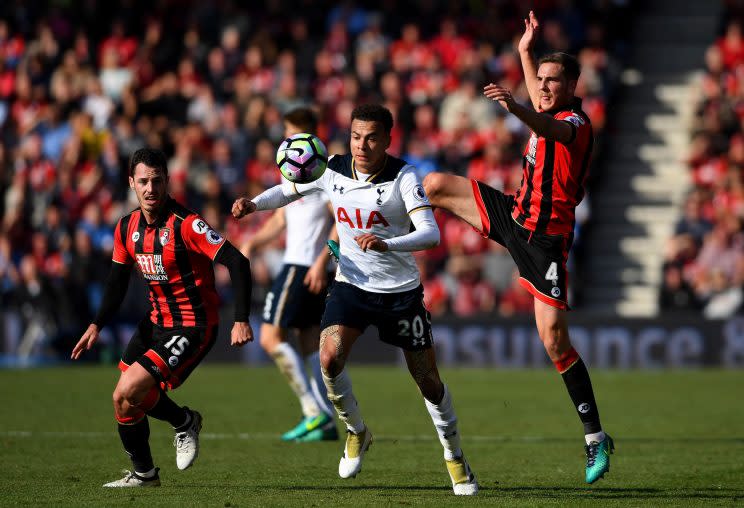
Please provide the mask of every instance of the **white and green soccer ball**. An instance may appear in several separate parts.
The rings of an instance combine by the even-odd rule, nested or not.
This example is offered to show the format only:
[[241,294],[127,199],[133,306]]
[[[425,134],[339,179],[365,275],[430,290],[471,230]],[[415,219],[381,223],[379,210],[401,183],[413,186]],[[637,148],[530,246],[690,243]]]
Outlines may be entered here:
[[299,133],[285,139],[278,148],[276,156],[276,162],[283,176],[292,183],[308,183],[316,180],[321,177],[327,167],[328,155],[325,145],[319,138],[311,134]]

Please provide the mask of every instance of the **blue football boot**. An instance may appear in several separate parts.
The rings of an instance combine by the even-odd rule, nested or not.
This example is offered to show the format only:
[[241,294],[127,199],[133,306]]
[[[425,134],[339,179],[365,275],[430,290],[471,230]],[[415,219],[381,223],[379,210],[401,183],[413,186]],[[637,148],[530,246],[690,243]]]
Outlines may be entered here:
[[591,484],[604,476],[610,469],[610,455],[614,450],[614,443],[612,439],[609,435],[605,435],[605,438],[600,442],[593,442],[585,446],[585,450],[587,459],[586,468],[586,483]]

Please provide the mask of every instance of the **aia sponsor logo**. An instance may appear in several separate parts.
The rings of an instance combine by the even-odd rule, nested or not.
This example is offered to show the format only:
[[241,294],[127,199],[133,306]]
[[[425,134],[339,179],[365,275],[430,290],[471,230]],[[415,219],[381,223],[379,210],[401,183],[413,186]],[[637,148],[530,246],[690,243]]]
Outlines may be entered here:
[[373,210],[368,214],[359,209],[351,209],[352,214],[350,215],[345,208],[339,207],[336,212],[336,217],[339,224],[344,223],[353,229],[370,229],[377,224],[388,227],[389,223],[379,211]]
[[162,262],[162,255],[156,254],[146,254],[136,254],[135,258],[145,279],[155,281],[168,281],[168,276]]

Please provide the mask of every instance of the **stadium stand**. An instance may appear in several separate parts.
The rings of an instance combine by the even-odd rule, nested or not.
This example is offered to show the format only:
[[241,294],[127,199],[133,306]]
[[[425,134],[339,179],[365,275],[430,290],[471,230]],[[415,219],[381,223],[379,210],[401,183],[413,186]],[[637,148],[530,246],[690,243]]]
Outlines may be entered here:
[[623,73],[621,93],[610,112],[612,119],[612,135],[606,146],[606,164],[593,190],[593,226],[585,269],[589,277],[585,282],[585,309],[592,313],[637,318],[658,316],[658,297],[666,245],[688,186],[685,158],[690,144],[689,126],[694,124],[695,82],[702,66],[705,50],[714,34],[719,18],[720,2],[677,2],[670,0],[660,0],[644,6],[636,19],[626,69]]
[[690,186],[681,208],[681,216],[677,221],[664,253],[663,279],[659,296],[659,307],[665,311],[700,313],[707,318],[726,318],[742,310],[744,299],[744,137],[742,131],[742,71],[744,67],[744,11],[737,2],[727,2],[719,19],[721,24],[718,36],[705,50],[705,68],[696,88],[690,146],[686,161]]
[[[421,172],[448,171],[479,178],[498,188],[512,190],[519,185],[521,150],[527,134],[519,124],[481,96],[480,90],[489,80],[507,83],[524,103],[528,100],[515,50],[525,13],[517,0],[466,4],[437,1],[414,2],[401,12],[393,2],[314,2],[310,10],[305,2],[280,1],[247,6],[234,2],[153,2],[138,1],[39,3],[3,2],[0,9],[0,254],[1,352],[28,355],[51,350],[66,351],[100,304],[102,283],[107,273],[116,219],[136,206],[127,190],[126,163],[133,151],[146,144],[164,149],[170,158],[171,193],[239,245],[268,215],[259,214],[239,223],[227,218],[231,202],[237,195],[254,194],[280,180],[272,157],[282,134],[281,115],[294,106],[311,104],[321,114],[319,133],[334,154],[347,152],[350,110],[361,101],[381,101],[396,114],[393,152],[416,164]],[[438,213],[443,245],[421,256],[428,303],[435,314],[530,313],[531,303],[514,287],[511,261],[502,250],[453,218]],[[546,0],[534,3],[544,24],[541,51],[566,51],[579,55],[583,70],[578,92],[601,140],[604,135],[608,107],[628,52],[627,39],[635,2],[589,0],[561,2]],[[280,263],[281,243],[253,261],[257,305]],[[121,326],[131,326],[126,316],[140,316],[147,303],[133,283],[121,313]],[[230,302],[226,271],[217,270],[218,282],[226,304]],[[575,250],[580,254],[586,242],[579,229]],[[585,206],[581,224],[595,213]],[[574,281],[583,277],[574,269]]]

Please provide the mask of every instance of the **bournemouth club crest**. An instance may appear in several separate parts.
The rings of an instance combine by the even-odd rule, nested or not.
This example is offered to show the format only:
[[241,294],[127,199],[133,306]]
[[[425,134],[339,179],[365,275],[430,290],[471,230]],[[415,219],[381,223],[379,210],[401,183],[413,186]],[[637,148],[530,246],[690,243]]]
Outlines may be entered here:
[[170,241],[171,237],[171,232],[170,228],[160,228],[159,231],[159,240],[162,246],[164,246]]

